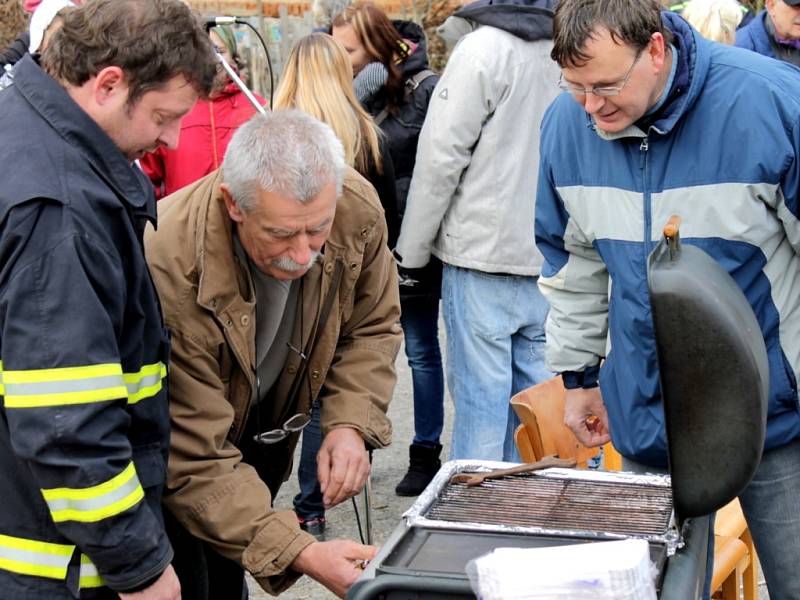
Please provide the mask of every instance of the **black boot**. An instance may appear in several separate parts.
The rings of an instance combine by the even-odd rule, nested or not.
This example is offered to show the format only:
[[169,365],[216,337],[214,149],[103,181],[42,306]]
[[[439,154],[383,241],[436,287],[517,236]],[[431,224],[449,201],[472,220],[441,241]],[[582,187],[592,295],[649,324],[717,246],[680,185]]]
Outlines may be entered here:
[[438,471],[441,465],[439,457],[442,447],[439,443],[434,447],[427,447],[416,444],[412,444],[409,448],[410,464],[409,469],[401,481],[394,490],[398,496],[418,496],[430,482]]

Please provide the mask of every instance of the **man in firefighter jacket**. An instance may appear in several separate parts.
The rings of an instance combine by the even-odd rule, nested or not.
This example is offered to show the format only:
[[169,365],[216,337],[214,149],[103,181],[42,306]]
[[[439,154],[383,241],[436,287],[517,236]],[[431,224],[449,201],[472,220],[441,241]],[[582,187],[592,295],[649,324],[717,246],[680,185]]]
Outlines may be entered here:
[[147,257],[164,306],[165,319],[172,332],[170,410],[173,426],[164,514],[176,554],[175,566],[183,587],[195,600],[239,598],[247,569],[268,592],[276,595],[305,573],[341,596],[358,575],[358,561],[372,558],[376,549],[346,540],[319,542],[300,528],[293,511],[272,509],[272,498],[287,475],[300,431],[309,422],[312,402],[320,400],[323,441],[316,461],[325,505],[332,506],[359,492],[370,469],[365,445],[382,448],[390,442],[391,426],[385,413],[395,384],[394,362],[401,340],[396,266],[386,243],[387,228],[376,192],[359,174],[346,168],[341,144],[328,126],[299,111],[280,111],[268,116],[256,115],[234,133],[220,170],[159,202],[159,229],[146,235]]
[[209,40],[188,8],[178,0],[95,0],[69,12],[40,61],[28,55],[17,64],[13,85],[0,93],[0,163],[4,165],[0,199],[0,472],[3,499],[0,508],[0,596],[17,600],[84,598],[178,599],[180,592],[160,509],[169,440],[166,374],[169,349],[157,298],[144,258],[142,238],[145,223],[155,221],[155,203],[149,183],[132,163],[147,150],[176,144],[181,117],[210,89],[216,69]]

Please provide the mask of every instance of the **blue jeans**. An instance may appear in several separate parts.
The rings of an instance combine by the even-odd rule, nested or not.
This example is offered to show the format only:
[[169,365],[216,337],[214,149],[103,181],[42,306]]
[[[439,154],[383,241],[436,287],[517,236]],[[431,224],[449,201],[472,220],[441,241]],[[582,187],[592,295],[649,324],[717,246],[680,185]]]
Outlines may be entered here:
[[401,297],[401,323],[405,340],[405,350],[412,376],[415,433],[413,443],[428,447],[434,447],[439,443],[444,421],[444,379],[438,332],[439,298],[432,296]]
[[765,451],[761,463],[749,485],[739,497],[767,585],[770,597],[776,600],[800,600],[800,511],[800,440],[796,440],[784,446]]
[[317,400],[312,407],[312,419],[303,431],[300,460],[298,468],[298,479],[300,490],[293,500],[295,511],[300,518],[307,520],[324,517],[325,513],[323,498],[318,479],[317,470],[317,455],[321,446],[322,440],[320,420],[320,405]]
[[495,275],[445,264],[443,271],[442,299],[444,320],[447,334],[447,383],[456,408],[450,458],[520,461],[514,441],[514,432],[519,422],[509,403],[511,395],[554,376],[544,365],[545,334],[544,328],[549,306],[538,288],[536,276]]

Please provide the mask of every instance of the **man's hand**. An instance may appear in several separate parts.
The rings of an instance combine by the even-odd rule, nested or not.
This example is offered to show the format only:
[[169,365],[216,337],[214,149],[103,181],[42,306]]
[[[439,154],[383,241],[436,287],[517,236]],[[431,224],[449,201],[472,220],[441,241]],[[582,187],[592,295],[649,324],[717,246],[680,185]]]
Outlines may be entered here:
[[146,588],[137,592],[129,593],[119,593],[120,600],[181,600],[181,593],[179,580],[172,566],[171,564],[167,568],[155,582]]
[[599,387],[586,389],[582,388],[566,389],[565,413],[564,422],[573,432],[578,439],[584,446],[591,447],[600,446],[610,441],[607,413],[602,398]]
[[323,502],[327,509],[359,493],[364,486],[370,471],[369,459],[363,439],[356,430],[349,428],[339,428],[331,431],[326,435],[317,456],[318,468],[318,477],[323,495]]
[[350,540],[333,540],[333,541],[313,543],[305,548],[296,558],[290,567],[294,570],[306,574],[342,598],[352,584],[356,581],[363,571],[363,561],[370,561],[377,552],[377,547],[362,545]]

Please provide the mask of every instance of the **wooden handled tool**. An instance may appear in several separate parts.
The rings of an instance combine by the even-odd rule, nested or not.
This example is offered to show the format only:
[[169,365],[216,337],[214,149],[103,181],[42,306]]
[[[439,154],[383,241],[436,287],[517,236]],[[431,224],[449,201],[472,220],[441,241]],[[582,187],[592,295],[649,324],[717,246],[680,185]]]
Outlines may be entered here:
[[562,459],[552,454],[552,456],[548,456],[537,462],[528,463],[505,469],[501,469],[487,472],[459,473],[452,476],[450,480],[450,484],[463,483],[470,487],[480,485],[484,480],[500,478],[506,476],[526,473],[547,468],[557,467],[564,468],[573,468],[577,464],[575,459]]

